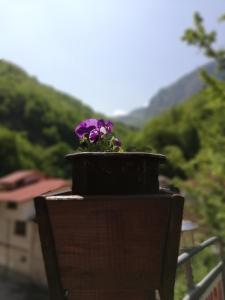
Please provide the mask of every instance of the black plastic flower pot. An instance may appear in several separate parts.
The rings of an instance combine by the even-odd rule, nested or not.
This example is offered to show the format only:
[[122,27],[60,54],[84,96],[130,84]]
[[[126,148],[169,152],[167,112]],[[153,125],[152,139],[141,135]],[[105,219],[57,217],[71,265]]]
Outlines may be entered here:
[[166,159],[165,155],[140,152],[125,152],[121,153],[115,152],[84,152],[82,153],[74,153],[66,155],[66,158],[69,159],[72,165],[72,193],[82,195],[101,195],[148,194],[155,194],[159,193],[159,181],[158,183],[159,167],[160,163],[163,163]]

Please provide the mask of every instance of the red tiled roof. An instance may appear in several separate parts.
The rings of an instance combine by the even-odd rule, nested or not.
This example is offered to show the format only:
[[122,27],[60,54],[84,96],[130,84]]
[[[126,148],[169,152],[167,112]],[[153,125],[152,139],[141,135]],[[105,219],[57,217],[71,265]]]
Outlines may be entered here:
[[10,202],[8,201],[19,202],[24,202],[29,200],[41,194],[58,189],[65,187],[69,187],[70,185],[69,181],[64,180],[62,179],[50,178],[48,179],[44,179],[35,183],[9,191],[4,191],[0,192],[0,201],[5,201]]
[[43,179],[44,175],[40,172],[35,170],[22,170],[20,171],[16,171],[5,176],[1,177],[0,178],[0,184],[14,184],[21,180],[22,180],[31,176],[36,176],[41,178],[42,177]]

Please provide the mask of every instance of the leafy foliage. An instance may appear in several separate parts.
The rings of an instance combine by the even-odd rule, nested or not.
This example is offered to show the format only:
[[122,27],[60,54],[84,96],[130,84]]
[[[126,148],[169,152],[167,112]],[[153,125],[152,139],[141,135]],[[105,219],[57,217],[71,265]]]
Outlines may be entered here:
[[42,147],[36,146],[36,147],[31,144],[22,133],[16,133],[8,129],[0,127],[0,143],[1,145],[0,150],[1,164],[0,175],[6,174],[12,170],[24,168],[25,169],[34,168],[41,164],[41,159],[43,151]]
[[[225,238],[225,226],[224,228],[225,216],[224,208],[225,200],[225,158],[224,154],[225,146],[225,82],[213,77],[204,72],[204,79],[207,86],[205,89],[193,96],[187,101],[170,109],[156,118],[148,122],[134,142],[142,148],[147,144],[151,144],[155,151],[163,153],[167,155],[169,162],[162,170],[164,174],[174,178],[180,178],[175,182],[179,183],[181,188],[185,189],[189,198],[192,199],[190,208],[200,223],[204,224],[208,231],[214,234],[221,235]],[[199,14],[195,14],[194,19],[195,29],[188,29],[184,35],[184,39],[190,44],[196,45],[205,50],[205,54],[214,58],[217,62],[220,68],[224,67],[222,63],[224,50],[215,50],[213,47],[216,37],[216,32],[207,33],[203,25],[203,20]]]
[[44,146],[48,146],[60,141],[66,141],[71,147],[74,146],[74,140],[71,132],[74,125],[83,119],[94,114],[93,110],[83,104],[78,100],[44,85],[39,83],[37,80],[30,77],[23,71],[16,67],[4,61],[0,61],[0,102],[1,100],[0,115],[1,125],[6,127],[14,131],[26,131],[27,137],[31,142],[40,144]]
[[[225,67],[225,50],[223,49],[215,49],[214,45],[216,41],[217,37],[217,33],[214,31],[207,32],[204,26],[204,21],[200,14],[196,12],[193,17],[194,23],[194,29],[190,28],[186,30],[182,38],[182,39],[188,43],[188,44],[197,46],[202,50],[203,50],[204,55],[205,55],[210,58],[215,59],[221,69]],[[224,15],[219,19],[222,21],[224,20]]]
[[[78,139],[73,132],[74,125],[87,118],[100,116],[79,100],[40,83],[35,78],[31,77],[18,67],[4,60],[0,60],[0,136],[1,148],[0,150],[1,158],[5,158],[1,165],[0,175],[5,174],[13,170],[20,168],[37,168],[43,170],[49,174],[56,176],[67,176],[69,171],[63,158],[64,154],[71,152],[76,149],[79,145]],[[116,132],[118,136],[126,136],[129,130],[122,125],[118,125]]]

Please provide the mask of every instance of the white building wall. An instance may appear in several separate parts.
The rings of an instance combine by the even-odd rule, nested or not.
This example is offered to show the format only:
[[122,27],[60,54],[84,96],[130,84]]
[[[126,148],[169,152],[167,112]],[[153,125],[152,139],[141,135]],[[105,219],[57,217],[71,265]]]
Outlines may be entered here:
[[36,223],[33,223],[32,226],[33,239],[32,240],[32,247],[30,252],[31,260],[30,258],[31,266],[30,273],[33,281],[40,284],[47,285],[47,281],[44,263],[41,247],[40,238],[38,230],[38,227]]
[[6,219],[1,216],[0,217],[0,245],[2,245],[2,243],[6,244],[7,242],[7,219]]
[[[30,220],[34,215],[34,205],[32,200],[24,203],[18,203],[16,209],[11,209],[7,207],[7,202],[1,202],[0,205],[0,265],[22,274],[27,275],[36,283],[46,285],[47,282],[41,248],[39,234],[37,224]],[[26,224],[26,233],[24,236],[15,233],[16,221],[24,221]]]
[[1,245],[0,248],[0,265],[2,266],[6,266],[8,261],[9,261],[9,254],[8,247],[4,246],[6,245]]
[[9,260],[9,269],[14,271],[17,272],[21,273],[25,275],[29,275],[29,268],[30,262],[29,260],[30,258],[27,251],[19,248],[10,247],[9,252],[10,259]]
[[12,219],[9,220],[9,244],[12,246],[23,249],[29,251],[31,246],[32,231],[32,227],[30,222],[27,222],[23,221],[26,225],[26,232],[25,236],[20,235],[16,234],[16,221],[21,221],[18,218],[14,220]]
[[17,203],[17,208],[13,209],[14,208],[8,208],[8,202],[1,203],[0,211],[0,215],[4,217],[5,218],[14,220],[18,219],[19,220],[26,220],[32,218],[35,214],[33,200],[29,200],[29,201],[22,203]]

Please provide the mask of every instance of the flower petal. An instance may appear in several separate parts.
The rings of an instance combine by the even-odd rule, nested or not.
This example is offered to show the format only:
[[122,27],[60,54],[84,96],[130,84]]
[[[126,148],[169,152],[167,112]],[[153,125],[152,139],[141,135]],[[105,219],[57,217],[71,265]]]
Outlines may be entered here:
[[97,142],[100,136],[100,131],[98,129],[94,129],[90,131],[89,135],[89,139],[91,143],[93,143]]
[[75,129],[75,131],[74,129],[76,135],[81,139],[85,134],[89,134],[91,130],[95,129],[97,126],[97,124],[98,120],[96,119],[88,119],[86,120],[85,120],[81,122],[80,123]]
[[108,133],[111,133],[113,129],[113,124],[110,120],[105,122],[105,126],[107,130]]
[[105,121],[103,119],[99,119],[97,122],[97,126],[98,128],[105,127]]
[[107,131],[105,127],[101,127],[99,130],[101,134],[101,136],[105,136],[107,133]]
[[112,141],[114,146],[120,147],[121,146],[121,142],[118,138],[114,138],[113,141]]

